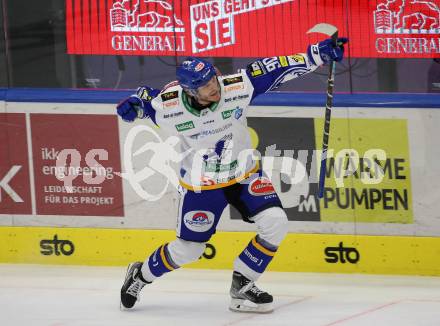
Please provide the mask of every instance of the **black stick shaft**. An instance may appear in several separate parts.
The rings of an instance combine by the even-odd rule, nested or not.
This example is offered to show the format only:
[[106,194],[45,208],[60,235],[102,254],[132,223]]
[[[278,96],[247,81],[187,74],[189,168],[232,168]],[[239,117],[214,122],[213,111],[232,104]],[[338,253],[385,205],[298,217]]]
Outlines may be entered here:
[[[320,171],[319,182],[318,197],[322,199],[324,194],[326,171],[327,153],[329,141],[330,131],[331,112],[333,104],[334,77],[335,73],[335,61],[331,61],[329,65],[328,79],[327,84],[327,91],[326,106],[324,127],[323,136],[323,140],[321,162],[321,166]],[[332,40],[336,46],[338,35],[338,31],[332,35]]]

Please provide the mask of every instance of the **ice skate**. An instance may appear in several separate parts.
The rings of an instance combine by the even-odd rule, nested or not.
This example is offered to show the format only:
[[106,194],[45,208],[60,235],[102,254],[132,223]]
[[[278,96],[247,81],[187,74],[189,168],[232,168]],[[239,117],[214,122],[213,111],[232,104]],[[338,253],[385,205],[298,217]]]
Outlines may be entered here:
[[233,274],[232,284],[230,289],[231,301],[229,308],[231,311],[259,313],[271,313],[273,310],[273,297],[266,292],[261,290],[250,280],[241,274],[234,271]]
[[140,292],[145,285],[150,283],[141,279],[141,272],[142,262],[134,262],[129,265],[127,271],[125,280],[123,285],[121,289],[121,309],[124,308],[128,309],[133,307],[138,299],[139,301],[139,296]]

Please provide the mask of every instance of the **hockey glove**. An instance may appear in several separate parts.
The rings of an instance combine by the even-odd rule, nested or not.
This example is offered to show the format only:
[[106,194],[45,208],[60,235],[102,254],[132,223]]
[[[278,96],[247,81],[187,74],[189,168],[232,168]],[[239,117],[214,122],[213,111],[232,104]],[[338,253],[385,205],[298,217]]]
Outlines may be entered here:
[[333,60],[338,62],[343,59],[344,51],[344,44],[348,42],[348,38],[341,37],[337,39],[337,43],[335,47],[332,39],[330,38],[320,42],[314,45],[309,45],[307,52],[309,59],[316,65],[320,65],[321,62],[325,64]]
[[117,107],[117,113],[124,121],[129,122],[133,122],[137,118],[143,119],[149,116],[147,107],[149,106],[151,101],[160,93],[160,91],[147,86],[143,86],[145,87],[140,87],[136,90],[136,94],[131,96],[120,103]]
[[156,89],[146,86],[141,86],[143,87],[138,87],[136,91],[136,95],[145,102],[151,102],[160,92],[160,90]]
[[143,107],[143,103],[141,99],[136,96],[131,96],[121,102],[117,105],[117,113],[124,121],[129,122],[133,122],[135,119],[140,118],[145,118],[146,115]]

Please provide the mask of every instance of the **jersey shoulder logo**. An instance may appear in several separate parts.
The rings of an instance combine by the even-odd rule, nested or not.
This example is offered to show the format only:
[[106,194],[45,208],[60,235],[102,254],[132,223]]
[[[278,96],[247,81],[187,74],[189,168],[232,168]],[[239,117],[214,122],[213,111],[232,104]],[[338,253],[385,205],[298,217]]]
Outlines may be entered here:
[[169,91],[171,92],[166,92],[161,94],[162,101],[167,101],[172,100],[178,98],[178,91]]
[[231,75],[223,78],[222,81],[223,86],[224,84],[224,89],[225,93],[236,91],[244,90],[245,88],[245,82],[242,74],[234,74],[236,75]]
[[163,92],[161,95],[163,106],[164,109],[168,109],[177,108],[179,105],[179,91],[177,90],[171,90],[173,91]]
[[241,76],[234,76],[232,77],[227,77],[223,79],[223,85],[226,86],[234,84],[243,82],[243,77]]

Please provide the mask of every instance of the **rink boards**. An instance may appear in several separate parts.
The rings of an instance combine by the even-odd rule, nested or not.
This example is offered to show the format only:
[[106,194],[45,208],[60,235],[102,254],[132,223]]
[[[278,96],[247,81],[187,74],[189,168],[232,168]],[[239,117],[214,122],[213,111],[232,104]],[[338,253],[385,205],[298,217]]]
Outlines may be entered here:
[[[306,234],[288,234],[268,269],[274,271],[297,272],[360,273],[379,274],[440,275],[440,267],[438,259],[440,254],[440,237],[420,237]],[[4,240],[0,249],[0,263],[18,263],[114,266],[125,265],[136,260],[143,261],[147,255],[163,243],[171,241],[176,237],[172,230],[149,230],[78,228],[12,227],[2,227],[0,231],[0,238]],[[231,269],[234,259],[244,248],[253,236],[253,232],[218,232],[210,240],[200,260],[185,267],[191,268],[224,269]]]
[[[284,101],[270,105],[262,101],[250,109],[248,121],[253,145],[259,150],[288,216],[289,234],[270,268],[281,271],[314,271],[399,274],[440,275],[440,230],[438,185],[440,181],[440,149],[437,144],[440,137],[440,102],[437,97],[425,96],[418,98],[421,108],[405,105],[405,96],[399,95],[389,104],[378,95],[363,98],[363,102],[340,105],[333,110],[330,144],[334,156],[329,159],[325,196],[321,201],[316,198],[324,108],[311,105],[306,97],[302,106],[290,106]],[[103,265],[122,265],[134,259],[141,260],[161,242],[173,240],[178,202],[177,190],[159,170],[139,183],[144,193],[139,193],[130,181],[119,176],[131,166],[136,173],[150,163],[151,155],[130,155],[145,144],[165,144],[168,136],[144,121],[128,124],[118,119],[114,113],[114,98],[84,103],[70,92],[48,101],[47,94],[33,93],[42,98],[26,100],[26,94],[21,93],[7,102],[0,102],[0,200],[0,262]],[[191,267],[210,268],[231,268],[234,257],[248,242],[254,229],[251,225],[243,222],[236,210],[227,207],[202,259]],[[68,193],[60,180],[55,177],[57,156],[64,149],[74,149],[81,163],[76,178],[72,181],[74,193]],[[367,169],[371,150],[381,149],[388,156],[379,162],[384,171],[382,180],[374,180],[375,170]],[[104,177],[98,184],[90,184],[90,157],[97,159],[102,167],[99,173]],[[348,163],[359,164],[357,172],[347,177],[337,161],[352,154],[357,154]],[[291,186],[299,167],[308,177]],[[145,195],[162,194],[153,200],[145,200]],[[105,157],[96,152],[103,149]],[[57,102],[62,96],[67,101]]]

